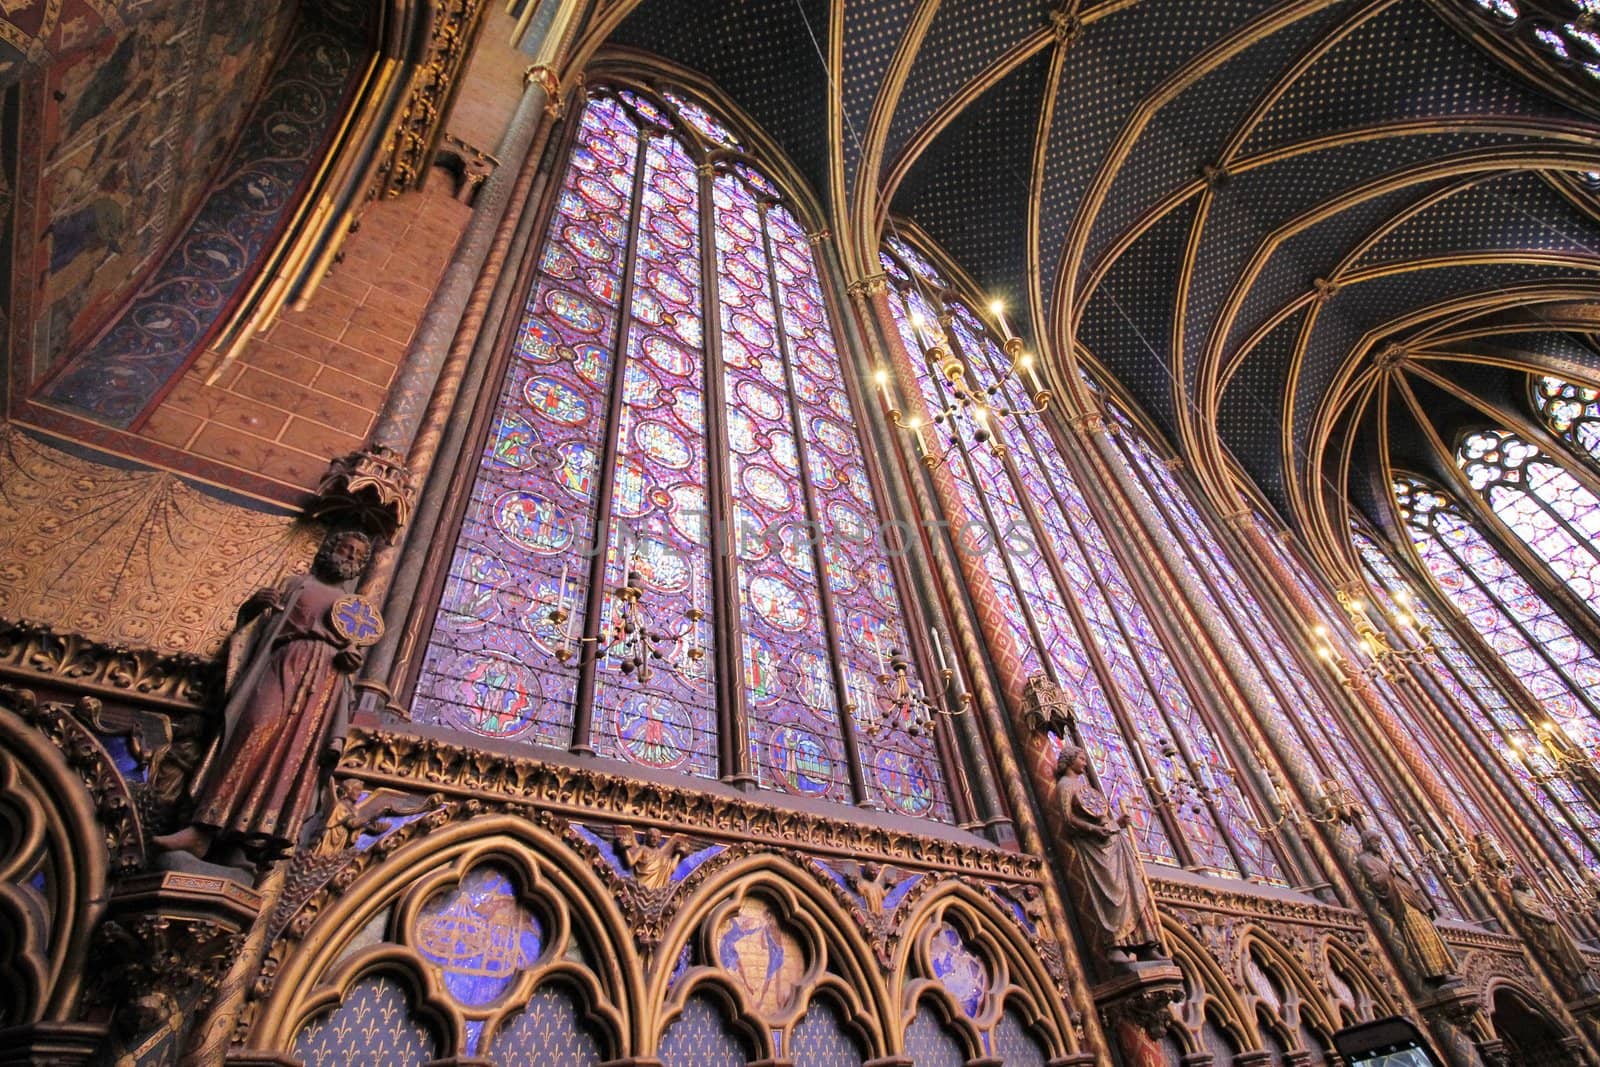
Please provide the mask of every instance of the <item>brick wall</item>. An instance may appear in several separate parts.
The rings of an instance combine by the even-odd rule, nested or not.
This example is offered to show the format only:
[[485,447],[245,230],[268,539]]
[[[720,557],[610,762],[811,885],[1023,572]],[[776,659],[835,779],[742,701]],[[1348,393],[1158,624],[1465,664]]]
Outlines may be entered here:
[[364,446],[394,375],[470,214],[469,207],[452,199],[442,181],[434,188],[374,205],[344,245],[343,258],[303,310],[285,310],[266,333],[251,340],[237,361],[212,385],[205,384],[203,372],[191,369],[146,422],[141,432],[151,439],[300,490],[314,488],[331,458]]

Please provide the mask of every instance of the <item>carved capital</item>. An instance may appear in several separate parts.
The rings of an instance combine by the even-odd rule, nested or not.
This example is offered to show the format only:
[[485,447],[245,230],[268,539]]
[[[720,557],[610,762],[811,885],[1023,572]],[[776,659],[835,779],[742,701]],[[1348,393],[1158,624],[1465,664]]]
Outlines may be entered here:
[[1432,997],[1418,1003],[1418,1007],[1429,1018],[1446,1025],[1463,1030],[1471,1027],[1480,1010],[1480,1002],[1476,990],[1459,980],[1452,980],[1441,985]]
[[1072,416],[1069,421],[1073,430],[1081,434],[1088,435],[1107,432],[1107,424],[1103,414],[1098,411],[1090,411]]
[[374,444],[358,452],[333,460],[318,487],[316,499],[309,509],[311,516],[335,527],[347,526],[363,530],[374,537],[388,540],[407,523],[417,492],[417,478],[405,467],[403,454],[385,444]]
[[1131,973],[1098,986],[1094,991],[1094,999],[1105,1021],[1113,1027],[1120,1022],[1130,1023],[1142,1031],[1153,1041],[1160,1040],[1174,1020],[1172,1007],[1182,1002],[1186,995],[1181,970],[1171,962],[1149,962],[1135,964]]
[[171,870],[138,875],[122,881],[108,904],[108,917],[100,931],[98,982],[88,991],[89,1002],[111,1017],[114,1050],[131,1063],[159,1055],[159,1049],[173,1047],[191,1021],[204,1011],[260,909],[263,900],[253,889],[225,875]]
[[847,288],[851,295],[865,298],[869,298],[886,293],[888,288],[887,274],[878,273],[850,282]]
[[538,85],[552,100],[560,98],[560,78],[556,71],[548,65],[532,65],[527,68],[524,75],[525,84],[532,85]]

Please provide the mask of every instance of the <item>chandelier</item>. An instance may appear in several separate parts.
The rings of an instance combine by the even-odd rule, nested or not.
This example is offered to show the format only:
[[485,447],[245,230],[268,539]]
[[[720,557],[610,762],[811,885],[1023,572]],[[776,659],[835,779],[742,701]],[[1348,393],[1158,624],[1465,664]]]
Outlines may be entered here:
[[1534,781],[1543,784],[1559,780],[1576,781],[1595,772],[1588,758],[1560,725],[1551,719],[1536,721],[1532,740],[1521,736],[1512,736],[1505,751],[1506,759],[1522,766]]
[[[941,692],[935,699],[924,695],[912,681],[909,661],[899,648],[891,648],[886,656],[877,635],[872,636],[878,663],[877,674],[868,680],[847,674],[845,711],[872,738],[903,732],[911,738],[931,734],[938,717],[951,717],[965,713],[973,700],[954,661],[947,659],[938,628],[931,628],[931,635],[939,669]],[[878,713],[861,717],[859,712],[875,705]]]
[[642,685],[650,682],[659,663],[681,672],[697,666],[705,656],[703,626],[706,614],[700,603],[698,582],[692,574],[691,606],[682,614],[686,625],[668,634],[656,620],[651,605],[646,602],[643,578],[638,568],[634,546],[630,543],[624,553],[624,580],[607,594],[614,599],[609,623],[593,635],[582,635],[575,611],[575,598],[568,595],[569,571],[565,563],[555,601],[545,616],[557,633],[553,654],[564,665],[583,666],[590,662],[608,658],[616,660],[619,670]]
[[[914,311],[909,321],[921,356],[941,386],[946,402],[925,421],[919,416],[907,417],[895,400],[889,369],[879,366],[873,375],[890,422],[912,434],[918,458],[931,470],[945,463],[966,437],[999,458],[1005,455],[1006,447],[1002,425],[1004,419],[1041,413],[1049,406],[1053,396],[1041,381],[1033,354],[1025,352],[1022,340],[1009,329],[1002,302],[996,301],[989,306],[997,321],[1008,363],[1003,373],[987,386],[978,381],[955,344],[950,341],[952,316],[947,310],[932,324]],[[1029,403],[1023,407],[1010,402],[1011,385],[1023,385]],[[929,447],[928,433],[944,438],[948,448],[938,455]]]
[[1338,669],[1343,684],[1350,687],[1368,683],[1380,676],[1392,681],[1398,680],[1401,663],[1422,663],[1426,656],[1435,652],[1431,627],[1416,615],[1411,596],[1403,587],[1392,593],[1393,604],[1386,614],[1401,642],[1397,648],[1369,617],[1367,601],[1342,590],[1336,592],[1336,598],[1347,614],[1356,633],[1357,641],[1369,661],[1360,667],[1351,664],[1333,643],[1330,628],[1320,623],[1311,628],[1318,656]]

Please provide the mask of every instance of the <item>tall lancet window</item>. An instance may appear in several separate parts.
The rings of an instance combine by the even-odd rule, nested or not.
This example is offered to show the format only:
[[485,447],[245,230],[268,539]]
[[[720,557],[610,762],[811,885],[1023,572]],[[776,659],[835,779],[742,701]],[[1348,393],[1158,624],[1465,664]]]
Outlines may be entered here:
[[1539,376],[1533,383],[1534,401],[1549,428],[1574,448],[1578,454],[1600,463],[1600,390],[1549,376]]
[[[1080,741],[1089,749],[1107,795],[1133,817],[1140,849],[1151,862],[1191,866],[1268,881],[1283,881],[1283,871],[1238,786],[1230,759],[1191,695],[1043,420],[1030,416],[1005,424],[1010,446],[1004,458],[963,438],[949,464],[963,513],[951,517],[961,550],[975,554],[1004,608],[1012,646],[1001,653],[1017,657],[1026,673],[1044,673],[1073,695]],[[947,339],[980,382],[997,380],[1009,361],[990,329],[932,265],[907,244],[892,238],[881,260],[891,282],[891,307],[927,406],[936,411],[947,403],[942,383],[927,367],[917,333],[942,329],[939,318],[948,313]],[[1021,388],[996,402],[1027,408]]]
[[1324,797],[1338,784],[1350,789],[1371,817],[1366,822],[1387,836],[1395,853],[1405,859],[1440,906],[1453,914],[1459,913],[1436,872],[1422,861],[1426,851],[1419,846],[1383,783],[1392,777],[1377,771],[1336,710],[1327,701],[1209,525],[1176,472],[1172,470],[1132,419],[1112,402],[1105,403],[1117,441],[1134,475],[1134,483],[1163,523],[1153,534],[1173,544],[1202,610],[1238,636],[1243,685],[1264,728],[1314,774]]
[[1518,788],[1549,821],[1550,827],[1559,835],[1569,860],[1576,866],[1600,870],[1600,856],[1594,851],[1594,842],[1600,839],[1600,815],[1570,781],[1553,773],[1557,770],[1545,752],[1539,724],[1517,708],[1425,600],[1410,592],[1398,566],[1377,542],[1357,528],[1351,535],[1367,573],[1368,584],[1386,614],[1400,604],[1425,629],[1436,654],[1426,660],[1435,679],[1467,721],[1504,760]]
[[414,717],[489,738],[586,751],[655,770],[743,781],[790,794],[949,819],[952,809],[936,733],[894,713],[888,683],[895,651],[904,652],[913,691],[925,690],[906,627],[901,578],[880,537],[879,488],[855,427],[856,401],[839,359],[815,256],[795,206],[725,122],[681,93],[633,85],[594,90],[578,120],[535,281],[486,441],[415,694]]
[[1600,501],[1558,461],[1518,434],[1498,429],[1486,429],[1464,434],[1457,449],[1457,461],[1469,484],[1481,494],[1499,520],[1543,562],[1557,580],[1563,583],[1599,614],[1600,608]]
[[1408,475],[1395,478],[1393,489],[1399,514],[1423,564],[1442,593],[1505,662],[1508,669],[1543,704],[1564,736],[1592,759],[1600,755],[1600,658],[1520,575],[1451,499],[1421,479]]

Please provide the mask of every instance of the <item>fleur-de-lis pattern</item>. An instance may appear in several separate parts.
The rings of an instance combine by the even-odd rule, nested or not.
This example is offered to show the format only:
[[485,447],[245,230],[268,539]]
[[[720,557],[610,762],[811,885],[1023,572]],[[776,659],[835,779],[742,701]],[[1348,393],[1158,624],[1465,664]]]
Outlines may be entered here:
[[487,1057],[498,1064],[560,1064],[564,1067],[589,1067],[605,1060],[600,1043],[589,1026],[581,1019],[579,1006],[572,994],[558,986],[544,985],[535,991],[525,1010],[514,1017],[491,1043]]
[[716,1003],[703,996],[694,996],[687,1002],[681,1014],[667,1028],[660,1041],[658,1057],[663,1067],[741,1067],[753,1058],[744,1040],[734,1032],[725,1014]]
[[827,1001],[813,1001],[806,1014],[796,1025],[790,1038],[789,1057],[792,1062],[810,1067],[859,1067],[864,1062],[859,1046],[846,1029],[844,1020],[839,1011]]
[[906,1055],[919,1067],[963,1067],[968,1060],[958,1040],[940,1020],[932,1007],[924,1002],[906,1032],[905,1045]]
[[402,987],[391,978],[375,974],[357,982],[335,1009],[313,1019],[301,1029],[294,1042],[293,1055],[308,1067],[418,1067],[438,1057],[438,1042],[430,1027],[414,1016]]

